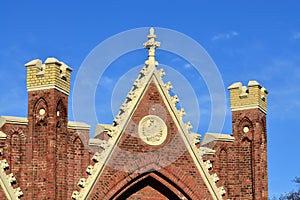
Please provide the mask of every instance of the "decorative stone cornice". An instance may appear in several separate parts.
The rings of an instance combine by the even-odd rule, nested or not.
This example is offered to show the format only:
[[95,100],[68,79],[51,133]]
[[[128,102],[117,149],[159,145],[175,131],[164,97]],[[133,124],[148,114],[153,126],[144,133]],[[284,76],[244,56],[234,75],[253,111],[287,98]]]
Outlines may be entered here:
[[201,158],[203,155],[213,155],[217,152],[216,151],[207,147],[205,147],[201,146],[199,150]]
[[211,142],[217,141],[228,142],[232,142],[234,141],[234,137],[228,134],[212,133],[206,133],[204,136],[202,143],[202,145],[205,145]]
[[6,140],[7,136],[6,134],[1,131],[0,132],[0,140]]
[[68,123],[68,127],[69,129],[80,130],[90,130],[90,128],[91,126],[83,122],[79,122],[69,121]]
[[28,124],[28,119],[24,117],[7,116],[6,116],[0,116],[0,128],[5,124],[11,124],[26,125]]

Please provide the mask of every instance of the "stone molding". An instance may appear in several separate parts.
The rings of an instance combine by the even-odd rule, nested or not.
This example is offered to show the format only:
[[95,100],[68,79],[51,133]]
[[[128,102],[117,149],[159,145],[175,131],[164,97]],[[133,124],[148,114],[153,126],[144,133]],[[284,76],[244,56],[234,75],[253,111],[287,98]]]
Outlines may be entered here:
[[90,128],[91,126],[83,122],[81,122],[69,121],[68,124],[68,129],[79,130],[90,130]]
[[20,198],[23,194],[22,189],[21,191],[20,187],[16,188],[13,188],[13,184],[16,182],[16,178],[14,177],[12,173],[7,175],[6,172],[6,171],[9,167],[6,160],[4,159],[5,160],[0,160],[0,185],[5,194],[7,199],[10,200],[19,200]]
[[6,116],[0,116],[0,128],[5,124],[13,124],[24,125],[28,125],[28,119],[24,117],[7,116]]
[[214,133],[206,133],[204,136],[202,143],[202,145],[205,145],[211,142],[219,141],[226,142],[234,142],[234,137],[228,134]]

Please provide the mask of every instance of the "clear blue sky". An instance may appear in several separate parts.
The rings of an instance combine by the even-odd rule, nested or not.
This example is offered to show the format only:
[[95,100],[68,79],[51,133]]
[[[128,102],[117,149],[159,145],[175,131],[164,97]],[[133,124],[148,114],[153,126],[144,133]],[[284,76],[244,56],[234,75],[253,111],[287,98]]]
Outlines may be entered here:
[[[37,58],[44,60],[48,57],[53,56],[66,63],[74,69],[72,84],[84,59],[99,43],[116,34],[131,29],[150,26],[167,28],[181,32],[192,38],[203,46],[216,64],[226,87],[237,81],[241,81],[245,84],[250,80],[255,79],[269,90],[268,135],[268,148],[269,188],[270,196],[289,191],[295,186],[291,181],[295,176],[300,176],[299,140],[300,104],[300,1],[295,1],[213,1],[107,1],[100,3],[101,1],[54,1],[49,2],[33,1],[1,1],[0,6],[0,86],[1,90],[0,107],[0,115],[6,115],[27,116],[27,98],[25,80],[26,73],[24,63]],[[112,64],[108,69],[98,88],[106,86],[106,90],[95,96],[97,100],[96,107],[99,123],[110,123],[112,119],[110,103],[112,98],[112,91],[121,76],[137,66],[143,63],[147,56],[146,51],[141,50],[123,56]],[[190,83],[196,91],[200,107],[200,117],[202,121],[197,131],[203,135],[207,130],[209,119],[209,99],[206,98],[208,93],[203,80],[198,83],[193,81]],[[193,74],[187,62],[163,51],[158,51],[157,58],[159,62],[174,68],[178,71],[185,69],[186,77]],[[230,113],[227,113],[223,133],[231,133]],[[70,105],[70,119],[72,120],[72,108]]]

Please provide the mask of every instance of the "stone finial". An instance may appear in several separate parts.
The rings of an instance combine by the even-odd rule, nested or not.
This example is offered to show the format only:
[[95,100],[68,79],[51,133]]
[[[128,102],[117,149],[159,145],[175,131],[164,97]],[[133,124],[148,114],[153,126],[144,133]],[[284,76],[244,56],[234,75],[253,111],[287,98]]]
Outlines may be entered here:
[[14,192],[17,197],[19,197],[23,196],[23,193],[20,187],[19,187],[15,189],[15,192]]
[[9,168],[9,166],[5,158],[4,160],[2,160],[0,161],[0,165],[3,170],[5,170]]
[[92,174],[94,167],[91,165],[89,165],[86,170],[86,173],[90,175]]
[[195,143],[195,145],[200,143],[201,135],[199,134],[190,132],[189,135],[190,140],[194,145]]
[[78,183],[77,185],[82,188],[84,188],[86,183],[86,179],[85,178],[81,178]]
[[159,71],[159,75],[162,77],[166,75],[166,74],[163,68],[162,67]]
[[187,130],[191,130],[193,127],[191,123],[192,122],[187,122],[186,125]]
[[179,102],[180,101],[177,95],[175,95],[171,97],[171,101],[175,104]]
[[134,92],[136,91],[130,91],[126,97],[128,100],[132,100],[138,95]]
[[156,35],[154,33],[154,28],[150,28],[148,37],[148,41],[144,43],[144,48],[147,48],[148,50],[148,60],[145,61],[145,64],[148,65],[152,65],[157,66],[158,64],[155,60],[155,53],[156,47],[157,49],[160,45],[160,42],[155,41],[156,37]]
[[101,154],[98,152],[97,152],[93,155],[92,160],[95,162],[99,162],[101,159]]
[[79,196],[80,193],[78,191],[74,191],[72,194],[72,198],[73,200],[77,200]]
[[114,121],[114,124],[119,125],[123,120],[124,116],[119,114],[119,115],[116,116],[113,121]]
[[182,117],[186,115],[186,113],[184,109],[182,107],[179,111],[178,109],[178,113],[180,117]]
[[212,164],[210,160],[208,160],[204,162],[204,165],[208,171],[209,170],[212,169]]
[[170,81],[164,84],[165,87],[168,91],[172,89],[173,87]]
[[138,79],[136,81],[135,79],[134,85],[137,89],[138,88],[142,87],[142,81]]
[[221,196],[224,196],[226,192],[223,186],[222,186],[218,188],[218,191]]
[[142,74],[144,76],[149,72],[147,67],[143,67],[141,71],[140,70],[140,74]]
[[13,173],[11,173],[7,175],[7,180],[12,184],[16,182],[16,178],[14,177]]
[[211,175],[212,178],[215,183],[220,180],[219,179],[219,178],[216,173],[215,173]]

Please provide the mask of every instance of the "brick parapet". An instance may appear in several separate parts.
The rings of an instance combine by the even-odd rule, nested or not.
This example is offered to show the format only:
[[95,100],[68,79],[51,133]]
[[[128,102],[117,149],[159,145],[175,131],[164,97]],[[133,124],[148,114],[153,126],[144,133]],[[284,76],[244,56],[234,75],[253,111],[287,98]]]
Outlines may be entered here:
[[54,58],[48,58],[43,65],[40,59],[31,61],[25,65],[27,69],[27,77],[26,82],[28,91],[35,91],[44,89],[55,88],[67,94],[69,94],[70,88],[70,74],[72,70],[72,69],[65,64],[66,63],[61,62]]
[[228,89],[230,92],[230,101],[231,109],[232,111],[250,109],[257,108],[261,110],[266,113],[267,113],[267,97],[268,91],[257,82],[255,81],[249,81],[248,86],[249,87],[243,86],[241,82],[237,82],[228,87]]

